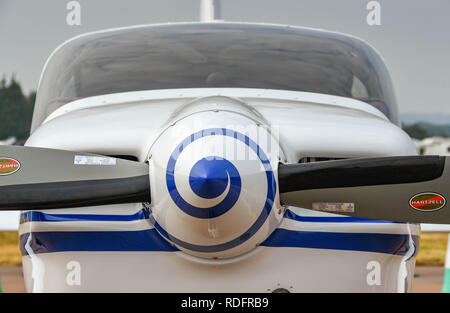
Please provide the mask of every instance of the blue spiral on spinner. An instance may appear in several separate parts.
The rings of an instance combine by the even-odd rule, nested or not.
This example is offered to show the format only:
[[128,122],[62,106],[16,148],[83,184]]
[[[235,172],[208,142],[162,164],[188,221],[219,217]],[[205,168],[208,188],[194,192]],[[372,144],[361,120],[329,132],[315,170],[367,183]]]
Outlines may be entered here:
[[216,156],[211,156],[200,159],[192,168],[189,175],[189,184],[193,192],[198,196],[205,199],[212,199],[218,197],[224,193],[229,185],[229,190],[221,202],[213,206],[207,208],[195,206],[184,200],[177,190],[174,177],[174,164],[167,169],[166,176],[167,186],[172,199],[179,208],[189,215],[198,218],[212,218],[220,216],[230,210],[238,200],[241,190],[241,179],[238,171],[234,165],[229,161],[223,158]]

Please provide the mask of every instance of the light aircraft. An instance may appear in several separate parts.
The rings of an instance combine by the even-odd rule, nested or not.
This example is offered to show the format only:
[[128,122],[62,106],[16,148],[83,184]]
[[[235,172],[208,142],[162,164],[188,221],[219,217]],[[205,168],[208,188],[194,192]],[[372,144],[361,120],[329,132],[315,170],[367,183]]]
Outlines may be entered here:
[[447,203],[450,169],[449,157],[418,156],[411,138],[401,130],[393,86],[383,60],[373,47],[358,38],[335,32],[283,25],[212,21],[135,26],[91,33],[66,41],[50,57],[43,71],[38,88],[31,135],[24,147],[0,146],[0,210],[22,210],[19,231],[25,281],[28,292],[324,292],[407,292],[411,290],[418,244],[419,223],[450,223],[450,210]]

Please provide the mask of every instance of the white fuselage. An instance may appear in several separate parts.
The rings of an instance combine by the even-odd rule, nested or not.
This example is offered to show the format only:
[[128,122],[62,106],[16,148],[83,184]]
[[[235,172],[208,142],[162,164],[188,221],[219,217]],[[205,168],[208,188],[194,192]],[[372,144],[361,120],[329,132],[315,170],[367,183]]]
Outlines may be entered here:
[[[209,257],[172,244],[164,239],[154,225],[153,216],[182,237],[188,224],[170,222],[171,215],[160,215],[171,203],[157,197],[164,192],[164,186],[152,191],[152,204],[133,204],[48,211],[23,211],[20,230],[24,272],[28,291],[73,291],[228,292],[268,292],[281,288],[294,292],[404,292],[411,288],[418,243],[418,225],[359,219],[311,211],[301,208],[276,206],[254,236],[262,239],[238,247],[231,253],[222,253]],[[88,152],[114,156],[131,156],[143,163],[165,149],[172,151],[180,142],[164,139],[169,132],[182,124],[187,130],[180,138],[209,127],[237,127],[244,123],[266,127],[275,136],[281,151],[269,157],[274,168],[278,162],[296,163],[305,158],[347,158],[417,154],[409,137],[375,108],[363,102],[341,97],[310,93],[255,89],[215,88],[198,88],[132,92],[93,97],[68,103],[52,113],[27,141],[28,146],[44,147]],[[227,240],[239,226],[241,212],[230,212],[237,217],[225,230],[223,238],[214,233],[214,240]],[[248,214],[258,214],[255,208],[259,195],[240,205],[249,207]],[[191,236],[189,240],[202,241],[200,234]],[[258,180],[254,176],[249,184],[256,185]],[[235,163],[240,172],[243,166]],[[380,199],[380,205],[389,206]]]

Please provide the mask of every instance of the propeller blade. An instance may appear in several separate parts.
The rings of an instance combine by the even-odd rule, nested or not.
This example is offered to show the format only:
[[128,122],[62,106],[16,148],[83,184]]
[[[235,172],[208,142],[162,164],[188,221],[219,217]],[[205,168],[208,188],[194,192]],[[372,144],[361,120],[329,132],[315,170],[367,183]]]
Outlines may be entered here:
[[0,146],[0,210],[20,210],[61,208],[125,203],[142,202],[150,202],[150,195],[148,165],[143,163],[78,152],[30,147],[8,146]]
[[403,157],[390,157],[353,159],[302,164],[279,165],[280,200],[282,204],[287,205],[363,218],[404,222],[450,224],[450,205],[445,200],[450,191],[450,162],[449,157],[434,156],[407,156]]

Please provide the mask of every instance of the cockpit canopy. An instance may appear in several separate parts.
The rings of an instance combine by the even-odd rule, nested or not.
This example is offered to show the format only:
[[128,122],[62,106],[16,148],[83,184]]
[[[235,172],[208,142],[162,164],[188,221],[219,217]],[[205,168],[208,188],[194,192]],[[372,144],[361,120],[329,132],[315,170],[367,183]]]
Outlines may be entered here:
[[220,23],[188,23],[145,26],[94,33],[69,41],[55,52],[46,66],[38,91],[32,131],[51,113],[66,103],[86,97],[132,91],[183,88],[221,87],[232,88],[257,88],[302,91],[341,96],[361,100],[379,109],[393,122],[397,122],[398,114],[392,84],[387,70],[380,57],[372,47],[356,38],[336,33],[303,28],[260,24]]

